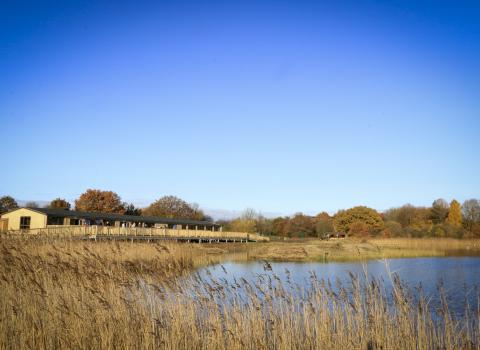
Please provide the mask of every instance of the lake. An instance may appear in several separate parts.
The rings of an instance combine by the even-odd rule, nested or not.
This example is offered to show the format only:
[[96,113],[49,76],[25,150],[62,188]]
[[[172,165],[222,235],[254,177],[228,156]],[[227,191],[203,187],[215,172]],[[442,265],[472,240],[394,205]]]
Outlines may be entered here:
[[373,260],[362,263],[358,262],[303,263],[299,262],[274,262],[267,265],[263,262],[257,261],[236,262],[230,261],[200,269],[197,274],[204,280],[219,280],[223,285],[232,284],[243,278],[253,284],[260,279],[273,275],[284,283],[297,286],[294,290],[308,291],[313,273],[317,278],[332,282],[334,286],[339,282],[344,286],[351,284],[350,272],[358,276],[365,282],[365,274],[371,279],[383,280],[387,292],[391,292],[392,285],[391,274],[396,274],[415,295],[420,287],[433,308],[439,306],[441,297],[440,288],[444,291],[451,312],[455,315],[464,315],[466,302],[472,310],[477,310],[478,304],[478,287],[480,283],[480,257],[429,257],[425,258],[391,259],[384,261]]

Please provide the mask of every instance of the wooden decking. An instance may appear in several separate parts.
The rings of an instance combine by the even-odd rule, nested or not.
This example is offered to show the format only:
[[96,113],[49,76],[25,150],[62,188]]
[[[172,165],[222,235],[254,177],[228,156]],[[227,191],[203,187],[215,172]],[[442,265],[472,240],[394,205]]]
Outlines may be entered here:
[[159,228],[145,228],[101,226],[49,226],[46,228],[12,231],[8,231],[7,234],[26,235],[37,235],[50,237],[88,239],[95,240],[132,240],[146,241],[163,240],[205,243],[222,242],[258,242],[269,241],[269,238],[257,234],[241,232],[230,232],[220,231],[175,229]]

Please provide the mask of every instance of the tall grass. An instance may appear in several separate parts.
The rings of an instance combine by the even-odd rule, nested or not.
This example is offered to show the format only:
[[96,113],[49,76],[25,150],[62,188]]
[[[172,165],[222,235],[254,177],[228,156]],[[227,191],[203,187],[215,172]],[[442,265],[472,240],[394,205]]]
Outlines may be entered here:
[[386,239],[370,239],[369,242],[385,248],[388,247],[402,249],[430,249],[442,251],[467,250],[480,251],[480,240],[476,239],[466,239],[444,238],[390,238]]
[[311,239],[303,241],[273,242],[254,245],[251,249],[250,256],[263,260],[318,261],[362,261],[370,259],[425,257],[460,255],[480,255],[480,240],[470,239],[436,238],[412,238],[362,239],[348,238],[348,239],[324,241]]
[[0,347],[12,349],[62,348],[91,349],[108,348],[233,349],[479,349],[479,310],[471,310],[459,318],[453,318],[444,299],[439,310],[432,310],[427,300],[415,294],[394,277],[392,293],[379,281],[367,282],[353,275],[349,286],[333,285],[312,275],[308,288],[294,284],[287,270],[283,279],[274,274],[266,262],[265,272],[254,281],[208,278],[189,272],[198,264],[208,264],[213,258],[200,248],[190,245],[139,244],[121,243],[55,242],[46,244],[41,242],[3,239],[0,243]]

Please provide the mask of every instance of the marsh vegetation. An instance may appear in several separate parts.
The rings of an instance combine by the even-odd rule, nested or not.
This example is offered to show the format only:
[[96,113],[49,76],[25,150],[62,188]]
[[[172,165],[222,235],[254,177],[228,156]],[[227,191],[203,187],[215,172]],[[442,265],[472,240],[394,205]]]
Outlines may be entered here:
[[[203,277],[192,271],[197,267],[220,262],[227,251],[224,246],[162,244],[98,243],[71,241],[43,241],[3,238],[0,242],[0,347],[14,349],[39,348],[74,348],[81,349],[104,348],[237,349],[321,349],[325,348],[358,349],[479,349],[479,310],[468,309],[461,317],[452,316],[446,298],[434,310],[420,292],[404,285],[395,275],[390,276],[393,289],[386,290],[384,281],[374,280],[366,283],[362,276],[352,275],[347,285],[325,281],[312,274],[308,287],[289,282],[287,270],[281,279],[266,261],[263,272],[253,281],[242,279],[232,281],[212,276]],[[247,258],[244,245],[230,248],[233,259]]]
[[284,261],[362,261],[372,259],[421,257],[436,257],[462,254],[480,255],[480,239],[427,238],[419,239],[405,238],[371,239],[334,239],[330,240],[308,239],[294,239],[273,241],[269,243],[253,245],[249,251],[249,258],[258,259]]

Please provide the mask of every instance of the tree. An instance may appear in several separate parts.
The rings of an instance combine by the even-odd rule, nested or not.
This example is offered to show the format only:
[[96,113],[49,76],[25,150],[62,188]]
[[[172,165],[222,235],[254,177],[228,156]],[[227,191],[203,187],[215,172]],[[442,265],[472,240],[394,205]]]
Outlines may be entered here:
[[70,210],[71,206],[71,204],[67,201],[65,199],[59,198],[55,198],[57,199],[52,200],[47,207],[53,209],[59,209]]
[[273,227],[272,220],[270,219],[265,218],[264,216],[260,214],[257,219],[256,222],[256,228],[258,233],[262,235],[271,235],[273,232]]
[[446,223],[455,227],[461,227],[462,223],[462,215],[461,206],[459,202],[454,199],[454,200],[451,201],[449,210],[448,215],[446,219]]
[[140,208],[135,207],[134,204],[124,202],[123,205],[125,209],[124,215],[128,215],[138,216],[142,215],[142,209]]
[[434,224],[439,224],[444,223],[446,218],[448,214],[449,208],[447,201],[443,199],[436,199],[432,204],[430,216],[430,218]]
[[239,218],[232,220],[228,226],[228,229],[235,232],[248,232],[253,233],[258,232],[258,221],[262,214],[257,213],[254,209],[248,208],[243,211],[243,213]]
[[394,237],[401,236],[403,232],[403,231],[402,227],[400,223],[392,220],[393,221],[386,221],[385,224],[384,236],[389,237]]
[[315,223],[315,230],[317,237],[321,238],[334,231],[333,222],[333,220],[328,213],[324,212],[320,212],[314,219]]
[[201,220],[210,222],[214,222],[214,220],[212,216],[204,214],[203,217],[203,219],[198,219]]
[[431,215],[430,209],[423,207],[416,207],[410,204],[407,204],[397,208],[392,208],[388,210],[384,213],[384,217],[385,221],[395,221],[401,224],[402,228],[415,227],[416,229],[420,228],[431,227],[430,215]]
[[471,226],[473,227],[470,229],[472,237],[479,238],[480,238],[480,223],[475,223]]
[[186,219],[197,220],[204,220],[205,217],[202,211],[198,207],[198,205],[192,204],[194,205],[189,204],[185,201],[175,196],[164,196],[153,203],[148,207],[142,210],[142,215],[149,216],[156,216],[168,218]]
[[28,201],[27,203],[26,201],[25,207],[30,208],[39,208],[40,206],[37,202],[33,201]]
[[246,220],[256,220],[262,215],[254,209],[252,208],[246,208],[242,213],[240,217],[241,219]]
[[288,223],[289,219],[285,217],[278,217],[272,220],[272,234],[278,236],[285,236],[287,235],[286,231],[286,227]]
[[393,221],[397,222],[401,224],[402,228],[404,228],[412,224],[415,220],[416,213],[416,209],[413,205],[409,204],[404,205],[396,208],[392,208],[388,210],[384,213],[384,217],[386,221]]
[[228,231],[239,232],[246,232],[253,233],[257,232],[257,230],[256,221],[252,219],[246,219],[239,218],[232,220],[227,227]]
[[89,189],[78,198],[75,202],[75,206],[76,210],[83,211],[97,212],[106,213],[115,213],[122,214],[126,211],[119,195],[114,192],[110,191],[105,191],[93,189]]
[[312,217],[305,215],[301,213],[297,213],[294,217],[289,220],[285,228],[286,232],[289,237],[295,236],[299,237],[314,236],[315,230],[315,223]]
[[191,203],[190,206],[193,210],[193,219],[196,220],[213,221],[213,219],[209,216],[204,214],[203,209],[202,211],[197,203]]
[[430,215],[431,213],[430,208],[422,207],[415,207],[414,213],[414,217],[413,215],[412,221],[409,226],[414,231],[414,236],[423,236],[428,235],[433,227],[432,220],[431,222]]
[[433,232],[433,236],[438,238],[445,237],[446,235],[445,229],[441,226],[445,226],[443,225],[438,225],[434,227]]
[[480,222],[480,200],[472,199],[468,199],[470,200],[465,200],[462,206],[462,210],[464,221],[467,227],[471,232],[472,230],[473,225]]
[[370,227],[366,222],[359,220],[355,221],[354,221],[349,225],[348,229],[349,227],[348,233],[353,236],[361,237],[365,237],[370,235],[371,232]]
[[359,233],[364,233],[366,230],[369,234],[373,234],[377,233],[383,229],[384,225],[382,218],[376,210],[363,206],[358,206],[347,210],[341,210],[335,215],[333,223],[336,231],[348,233],[352,230],[352,234]]
[[0,198],[0,214],[3,213],[13,210],[18,208],[18,205],[14,198],[10,196],[4,196]]

